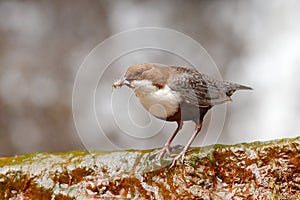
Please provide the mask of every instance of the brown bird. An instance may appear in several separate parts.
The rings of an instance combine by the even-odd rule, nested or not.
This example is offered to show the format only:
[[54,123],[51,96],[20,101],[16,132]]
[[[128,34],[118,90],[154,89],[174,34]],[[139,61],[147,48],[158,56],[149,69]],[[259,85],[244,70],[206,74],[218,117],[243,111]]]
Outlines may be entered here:
[[181,161],[184,162],[184,157],[189,148],[197,135],[201,130],[203,118],[210,108],[216,105],[231,101],[230,97],[236,90],[251,89],[250,87],[228,82],[215,80],[212,78],[195,70],[182,67],[172,66],[160,66],[152,64],[139,64],[129,67],[127,71],[123,77],[112,84],[114,88],[125,85],[133,89],[136,95],[145,109],[157,118],[169,121],[175,121],[178,126],[159,153],[159,160],[167,153],[170,153],[170,146],[172,141],[178,132],[182,127],[184,121],[192,120],[196,125],[194,133],[182,151],[174,159],[171,167],[175,165],[177,161],[181,156]]

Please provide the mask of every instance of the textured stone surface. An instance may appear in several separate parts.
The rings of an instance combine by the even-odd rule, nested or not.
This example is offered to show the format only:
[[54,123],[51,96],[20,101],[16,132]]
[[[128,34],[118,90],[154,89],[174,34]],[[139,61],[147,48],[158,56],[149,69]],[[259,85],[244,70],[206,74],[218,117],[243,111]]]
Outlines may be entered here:
[[104,199],[116,198],[127,199],[245,199],[295,199],[300,198],[300,137],[292,139],[286,139],[267,142],[257,142],[248,144],[226,145],[216,145],[200,148],[193,148],[188,154],[184,164],[177,164],[172,170],[168,167],[172,160],[170,157],[159,161],[150,158],[157,150],[148,150],[144,151],[136,150],[109,152],[96,152],[78,151],[62,153],[37,153],[7,158],[0,158],[0,199],[27,199]]

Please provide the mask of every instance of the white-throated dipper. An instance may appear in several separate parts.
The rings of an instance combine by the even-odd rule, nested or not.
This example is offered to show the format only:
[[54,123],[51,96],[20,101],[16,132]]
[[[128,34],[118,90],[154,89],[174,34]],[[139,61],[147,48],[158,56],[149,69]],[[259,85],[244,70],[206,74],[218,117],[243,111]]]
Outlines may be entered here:
[[250,87],[224,81],[219,81],[212,78],[193,69],[174,66],[160,66],[152,64],[138,64],[129,67],[127,71],[123,77],[112,84],[114,88],[125,85],[133,89],[136,95],[145,109],[157,118],[169,121],[175,121],[178,126],[158,155],[160,160],[166,153],[170,153],[170,144],[178,132],[182,127],[184,121],[192,120],[196,125],[194,133],[182,151],[174,159],[171,167],[175,165],[178,159],[181,157],[183,162],[186,153],[197,135],[200,131],[202,126],[202,122],[205,115],[210,108],[215,105],[231,101],[230,97],[236,90],[251,89]]

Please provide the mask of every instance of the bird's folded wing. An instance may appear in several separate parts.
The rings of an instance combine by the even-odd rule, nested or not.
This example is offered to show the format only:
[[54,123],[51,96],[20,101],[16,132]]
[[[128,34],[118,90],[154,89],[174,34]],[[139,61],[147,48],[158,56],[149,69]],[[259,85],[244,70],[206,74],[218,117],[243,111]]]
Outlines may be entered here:
[[168,85],[171,89],[179,93],[183,101],[190,104],[201,107],[207,107],[223,103],[228,99],[225,92],[219,82],[213,80],[207,76],[199,73],[187,74],[189,73],[185,73],[175,77]]

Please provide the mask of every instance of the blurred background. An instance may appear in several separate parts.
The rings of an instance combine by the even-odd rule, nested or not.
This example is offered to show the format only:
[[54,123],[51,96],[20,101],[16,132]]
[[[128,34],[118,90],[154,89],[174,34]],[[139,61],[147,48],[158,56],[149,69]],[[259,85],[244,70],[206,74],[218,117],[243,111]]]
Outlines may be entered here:
[[[205,48],[217,65],[224,80],[242,83],[253,87],[254,91],[236,93],[233,97],[233,103],[228,105],[224,128],[218,142],[226,144],[300,136],[300,120],[299,116],[300,104],[300,81],[299,77],[300,71],[300,1],[294,0],[287,2],[277,0],[261,1],[257,0],[249,1],[232,0],[228,1],[115,1],[93,0],[81,1],[63,0],[44,1],[30,0],[1,0],[0,5],[0,157],[39,151],[65,151],[84,148],[76,131],[72,114],[72,89],[77,71],[84,59],[93,48],[102,41],[115,34],[129,29],[148,26],[164,27],[176,30],[188,35],[197,41]],[[158,137],[155,142],[142,146],[134,144],[123,145],[133,148],[151,148],[163,145],[170,133],[162,133],[164,138]],[[107,86],[127,69],[127,65],[105,78]],[[112,140],[118,140],[119,130],[113,124],[107,136]],[[185,144],[189,138],[183,133],[175,143]],[[112,149],[103,141],[99,141],[99,149],[107,150]],[[175,129],[175,123],[169,129]]]

